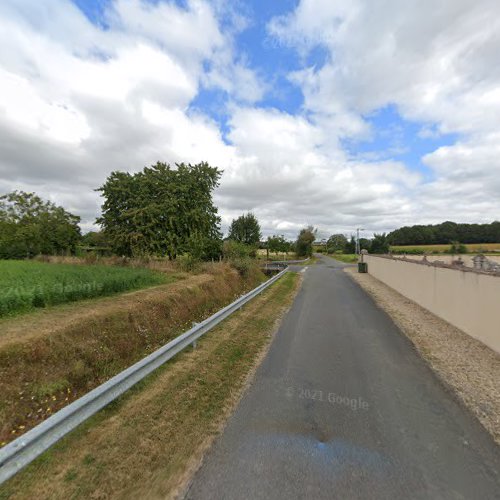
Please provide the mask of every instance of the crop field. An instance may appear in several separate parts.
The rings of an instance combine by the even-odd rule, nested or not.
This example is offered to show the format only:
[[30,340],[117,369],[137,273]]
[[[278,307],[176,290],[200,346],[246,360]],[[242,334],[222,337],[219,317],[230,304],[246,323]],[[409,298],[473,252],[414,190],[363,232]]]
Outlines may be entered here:
[[[450,248],[450,244],[440,244],[438,245],[421,245],[395,246],[391,246],[391,250],[397,252],[418,252],[443,253],[448,252]],[[483,252],[486,253],[491,253],[500,252],[500,243],[478,243],[476,244],[465,244],[468,252],[473,253]]]
[[86,265],[54,264],[29,261],[0,260],[0,317],[10,316],[43,307],[103,296],[167,282],[164,274],[147,269],[100,265]]

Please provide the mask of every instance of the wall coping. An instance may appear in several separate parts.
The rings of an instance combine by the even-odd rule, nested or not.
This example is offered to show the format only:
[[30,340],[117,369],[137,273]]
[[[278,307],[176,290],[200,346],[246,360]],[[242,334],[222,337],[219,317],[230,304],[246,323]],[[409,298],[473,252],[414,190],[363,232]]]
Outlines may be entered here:
[[456,271],[469,272],[482,275],[496,277],[500,277],[500,272],[490,272],[473,268],[462,266],[458,266],[450,264],[412,259],[406,257],[402,258],[398,258],[390,255],[382,254],[365,254],[365,257],[371,257],[380,258],[393,261],[410,263],[429,267],[438,268],[448,269]]

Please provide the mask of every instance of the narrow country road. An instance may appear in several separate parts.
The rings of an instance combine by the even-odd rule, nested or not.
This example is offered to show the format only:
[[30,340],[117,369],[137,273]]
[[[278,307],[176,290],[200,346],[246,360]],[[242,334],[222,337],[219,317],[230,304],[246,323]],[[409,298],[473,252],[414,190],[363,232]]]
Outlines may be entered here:
[[209,453],[187,492],[187,498],[200,499],[433,499],[500,499],[500,450],[477,421],[447,391],[386,314],[378,309],[370,297],[342,271],[342,264],[324,256],[319,264],[308,267],[301,291],[283,322],[252,384]]

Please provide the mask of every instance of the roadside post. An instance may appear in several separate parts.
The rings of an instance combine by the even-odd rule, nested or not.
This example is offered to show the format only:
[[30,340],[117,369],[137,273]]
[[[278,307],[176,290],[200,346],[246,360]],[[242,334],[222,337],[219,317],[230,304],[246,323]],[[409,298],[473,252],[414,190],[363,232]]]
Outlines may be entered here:
[[362,249],[360,253],[360,259],[358,262],[358,273],[367,273],[368,271],[368,265],[365,261],[364,263],[364,255],[368,254],[368,252],[366,249]]

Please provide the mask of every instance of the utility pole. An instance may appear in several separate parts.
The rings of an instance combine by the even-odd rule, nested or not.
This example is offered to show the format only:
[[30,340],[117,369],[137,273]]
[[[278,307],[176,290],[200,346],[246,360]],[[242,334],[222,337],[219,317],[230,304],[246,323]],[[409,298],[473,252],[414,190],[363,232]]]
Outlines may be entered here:
[[356,231],[357,236],[356,241],[356,254],[359,255],[360,253],[360,243],[359,232],[365,230],[362,228],[357,228]]

